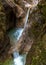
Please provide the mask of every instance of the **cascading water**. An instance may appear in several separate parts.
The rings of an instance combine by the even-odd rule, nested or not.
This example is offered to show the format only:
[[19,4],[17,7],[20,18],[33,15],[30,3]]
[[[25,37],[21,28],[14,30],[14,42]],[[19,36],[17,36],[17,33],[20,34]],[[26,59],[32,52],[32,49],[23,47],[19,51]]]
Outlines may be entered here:
[[16,28],[18,29],[14,28],[13,30],[10,30],[9,34],[8,32],[8,37],[9,35],[11,45],[13,45],[18,41],[22,34],[23,30],[23,28]]
[[[9,34],[8,34],[10,38],[11,43],[13,46],[19,39],[21,37],[22,33],[23,32],[27,24],[28,20],[30,9],[31,8],[31,14],[34,8],[36,7],[38,3],[38,0],[33,0],[33,4],[31,5],[31,7],[28,7],[29,6],[29,4],[28,5],[26,4],[25,7],[28,7],[28,11],[27,11],[27,14],[24,20],[25,22],[23,30],[22,28],[19,28],[19,29],[15,29],[9,32]],[[15,52],[13,53],[13,57],[14,57],[14,65],[25,65],[25,63],[26,62],[25,59],[26,59],[26,55],[19,55],[19,53],[18,52]],[[31,7],[32,7],[32,8]]]
[[[37,5],[39,1],[40,0],[33,0],[32,3],[32,5],[28,4],[29,3],[25,4],[25,7],[29,8],[28,9],[26,16],[24,20],[25,21],[24,28],[24,30],[26,26],[28,21],[29,13],[30,11],[30,15],[31,14],[33,10]],[[31,7],[31,12],[30,10]]]
[[[11,30],[8,35],[9,35],[11,45],[13,45],[18,41],[22,34],[22,33],[24,30],[26,26],[28,19],[30,8],[29,8],[27,12],[27,14],[24,21],[25,21],[24,28],[22,29],[23,28],[15,29]],[[16,65],[20,64],[18,65],[25,65],[26,60],[25,62],[26,56],[27,55],[19,55],[19,52],[14,52],[13,54],[14,60],[14,64]]]
[[30,7],[27,12],[27,14],[24,20],[25,20],[24,28],[24,30],[28,21],[29,14],[30,10]]

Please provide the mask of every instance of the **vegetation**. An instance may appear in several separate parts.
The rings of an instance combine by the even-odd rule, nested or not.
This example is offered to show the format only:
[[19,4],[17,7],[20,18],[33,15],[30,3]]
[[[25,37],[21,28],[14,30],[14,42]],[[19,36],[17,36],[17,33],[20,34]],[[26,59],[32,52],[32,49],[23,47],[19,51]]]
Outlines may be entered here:
[[[27,56],[27,60],[26,60],[27,62],[26,62],[26,65],[46,65],[46,2],[42,4],[40,3],[40,4],[38,4],[38,11],[34,13],[31,14],[37,14],[36,18],[37,17],[37,20],[35,20],[35,16],[34,16],[34,19],[33,19],[31,28],[28,29],[28,35],[29,37],[34,39],[34,42]],[[6,34],[6,29],[8,29],[10,27],[10,28],[13,27],[14,25],[12,26],[12,24],[9,23],[9,21],[11,21],[9,18],[11,17],[11,14],[9,15],[9,12],[8,12],[8,15],[6,15],[7,13],[4,12],[5,11],[4,8],[1,2],[0,2],[0,46],[1,46],[1,44],[3,44],[3,47],[1,48],[6,49],[6,47],[5,48],[3,48],[4,47],[4,43],[6,43],[8,40],[6,42],[4,42],[7,39],[5,38],[5,34]],[[0,60],[0,65],[13,65],[14,63],[13,63],[13,59],[7,59],[3,64]],[[1,57],[2,60],[2,57],[1,56],[3,56],[4,55],[5,56],[5,54],[1,55],[1,53],[4,53],[4,52],[1,52],[2,49],[0,50],[0,55],[1,55],[0,57]],[[6,23],[8,23],[8,28],[7,27]],[[13,13],[11,12],[12,9],[10,9],[10,12]],[[12,19],[12,23],[14,24]],[[8,19],[6,17],[8,17]],[[13,15],[14,18],[14,15]],[[9,43],[10,41],[8,42]],[[30,18],[32,18],[30,17]],[[11,25],[11,27],[10,26]],[[4,39],[5,38],[5,40]],[[38,13],[38,14],[37,13]],[[20,17],[21,18],[21,17]],[[9,45],[8,45],[9,46]]]
[[40,12],[41,17],[40,20],[42,17],[42,20],[38,22],[38,21],[33,22],[33,24],[31,30],[30,32],[29,30],[29,36],[31,32],[33,36],[33,37],[35,40],[33,45],[32,46],[31,51],[30,49],[28,56],[27,54],[27,59],[28,63],[27,61],[26,65],[46,65],[46,4],[44,2],[44,5],[40,5],[42,4],[38,5]]

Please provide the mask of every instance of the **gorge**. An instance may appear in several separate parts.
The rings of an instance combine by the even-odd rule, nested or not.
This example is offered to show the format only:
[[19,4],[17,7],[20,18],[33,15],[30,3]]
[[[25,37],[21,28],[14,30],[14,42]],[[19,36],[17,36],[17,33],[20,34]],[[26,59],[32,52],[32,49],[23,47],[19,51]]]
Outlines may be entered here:
[[[44,38],[44,33],[46,37],[46,9],[45,10],[46,5],[46,1],[44,0],[45,1],[39,0],[32,0],[30,3],[30,0],[24,1],[26,0],[21,1],[23,0],[18,1],[18,0],[13,1],[15,0],[1,0],[0,11],[0,23],[1,21],[0,26],[0,64],[3,65],[46,65],[46,60],[44,56],[46,55],[46,38],[45,36]],[[2,18],[1,16],[2,14]],[[44,49],[44,53],[43,51]],[[4,61],[3,59],[4,57]],[[40,59],[42,60],[39,60]],[[2,62],[4,63],[1,63]]]

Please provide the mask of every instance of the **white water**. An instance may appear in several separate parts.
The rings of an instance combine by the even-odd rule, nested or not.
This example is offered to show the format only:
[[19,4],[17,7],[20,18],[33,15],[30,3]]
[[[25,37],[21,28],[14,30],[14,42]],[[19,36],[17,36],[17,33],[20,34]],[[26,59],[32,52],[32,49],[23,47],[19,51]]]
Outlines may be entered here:
[[[15,65],[25,65],[25,63],[26,61],[25,60],[26,60],[26,56],[24,57],[20,55],[17,58],[14,58],[14,63],[15,63]],[[27,14],[24,21],[25,21],[24,28],[25,29],[26,26],[28,21],[29,13],[30,12],[30,8],[28,8]],[[38,3],[38,0],[37,1],[36,0],[33,0],[34,6],[33,6],[33,9],[34,9],[35,6],[37,6]],[[33,10],[31,11],[31,14]],[[22,61],[22,59],[24,60]],[[28,6],[28,5],[27,5]],[[21,35],[22,35],[22,34]],[[23,62],[24,61],[24,62]]]
[[[25,4],[25,7],[29,8],[28,9],[26,16],[24,22],[25,20],[24,28],[24,30],[26,26],[28,21],[29,13],[30,12],[30,15],[31,14],[33,10],[37,5],[39,1],[40,0],[33,0],[32,3],[32,5],[28,4],[30,3]],[[31,7],[32,10],[30,11],[30,9]]]
[[[15,29],[10,32],[9,35],[11,43],[11,44],[15,44],[16,42],[17,41],[18,41],[22,34],[22,32],[23,32],[27,24],[29,15],[30,9],[29,7],[26,15],[26,16],[24,20],[25,21],[24,28],[24,29],[20,28],[15,30]],[[25,55],[23,56],[24,55],[19,55],[19,53],[18,52],[14,52],[13,54],[14,58],[14,65],[25,65],[26,60],[26,56]],[[33,10],[37,5],[38,3],[38,0],[33,0],[33,6],[32,4],[31,14]],[[26,4],[26,7],[30,6]]]
[[26,60],[25,62],[26,59],[26,55],[20,55],[16,58],[14,58],[14,64],[17,65],[25,65]]
[[24,30],[28,21],[29,14],[30,10],[30,7],[27,12],[27,14],[24,20],[25,21],[24,28]]
[[13,45],[18,41],[22,34],[23,30],[23,28],[18,28],[20,29],[14,29],[9,32],[8,35],[9,36],[11,45]]

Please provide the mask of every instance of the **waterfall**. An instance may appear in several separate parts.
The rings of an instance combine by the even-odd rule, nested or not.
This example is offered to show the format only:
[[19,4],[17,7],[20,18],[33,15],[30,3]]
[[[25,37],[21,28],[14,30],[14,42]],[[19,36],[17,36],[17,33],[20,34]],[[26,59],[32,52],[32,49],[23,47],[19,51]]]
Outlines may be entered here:
[[16,58],[20,55],[19,54],[18,52],[14,52],[13,55],[14,58]]
[[[26,7],[28,7],[28,10],[24,20],[25,24],[24,24],[24,28],[23,29],[22,28],[20,28],[16,30],[15,29],[9,33],[9,37],[10,37],[11,41],[12,44],[16,43],[16,41],[18,41],[22,35],[23,31],[24,31],[28,22],[28,17],[29,17],[29,11],[31,15],[32,12],[37,5],[38,4],[38,0],[33,0],[33,2],[32,2],[33,4],[31,5],[31,7],[28,7],[29,5],[26,5]],[[13,57],[14,57],[14,65],[25,65],[25,61],[26,59],[25,60],[26,56],[25,57],[21,55],[19,55],[19,52],[15,52],[13,53]],[[30,8],[31,8],[31,11],[30,11]],[[11,32],[13,32],[11,33]],[[31,7],[32,7],[32,8]]]
[[26,15],[26,16],[24,20],[25,21],[24,28],[24,30],[28,21],[28,20],[29,15],[30,9],[29,7]]
[[[24,20],[25,21],[24,28],[24,30],[26,26],[28,21],[29,13],[30,11],[30,15],[31,14],[33,10],[37,5],[39,1],[40,0],[33,0],[32,3],[34,4],[31,5],[27,3],[25,6],[26,7],[28,7],[28,10]],[[30,10],[31,7],[31,12]]]
[[27,55],[19,55],[19,53],[18,52],[14,52],[13,54],[14,60],[14,65],[25,65],[26,61],[25,62],[26,56]]

